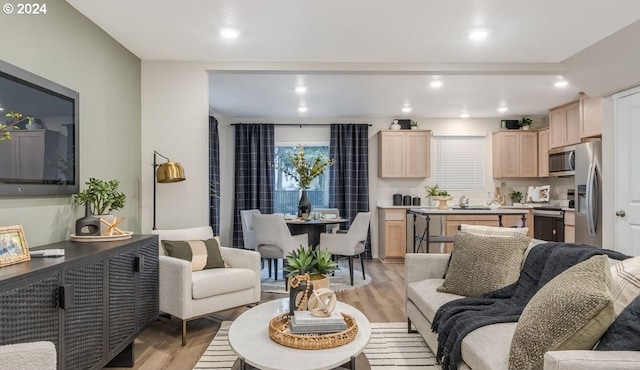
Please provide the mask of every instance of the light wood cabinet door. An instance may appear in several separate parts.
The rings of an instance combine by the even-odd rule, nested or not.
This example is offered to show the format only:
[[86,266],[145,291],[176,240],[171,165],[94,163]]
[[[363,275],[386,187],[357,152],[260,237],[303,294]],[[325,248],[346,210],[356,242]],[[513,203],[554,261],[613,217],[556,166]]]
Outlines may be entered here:
[[406,209],[381,209],[379,216],[379,258],[385,261],[404,258],[406,253],[407,232],[406,229]]
[[407,178],[409,177],[418,178],[430,177],[430,147],[431,131],[427,130],[403,130],[401,131],[380,131],[379,136],[379,177],[384,178]]
[[582,113],[581,117],[580,134],[581,138],[600,136],[602,133],[602,98],[598,97],[593,98],[585,98],[581,100],[581,105]]
[[498,178],[521,177],[538,177],[538,133],[533,131],[514,131],[501,131],[493,134],[493,177]]
[[538,177],[548,177],[549,175],[549,128],[538,131]]
[[553,148],[576,144],[580,142],[580,135],[581,115],[580,102],[576,101],[560,107],[554,108],[550,110],[549,119],[550,136],[549,143],[549,148]]

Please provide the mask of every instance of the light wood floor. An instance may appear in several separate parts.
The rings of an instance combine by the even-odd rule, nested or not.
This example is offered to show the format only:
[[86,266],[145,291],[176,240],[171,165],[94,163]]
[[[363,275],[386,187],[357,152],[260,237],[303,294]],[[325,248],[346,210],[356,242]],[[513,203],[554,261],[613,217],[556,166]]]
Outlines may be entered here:
[[[222,321],[233,319],[249,308],[243,307],[217,313],[213,315],[191,321],[187,325],[187,343],[186,347],[181,347],[181,320],[161,318],[140,334],[134,343],[135,365],[133,369],[156,370],[162,369],[181,370],[191,370],[215,335]],[[377,260],[365,260],[366,273],[372,277],[372,282],[367,286],[336,293],[338,300],[349,304],[357,308],[365,314],[370,322],[404,322],[406,318],[404,311],[404,264],[399,263],[385,264]],[[285,297],[286,295],[262,293],[262,301]],[[356,266],[354,273],[360,273],[359,264],[356,259]]]

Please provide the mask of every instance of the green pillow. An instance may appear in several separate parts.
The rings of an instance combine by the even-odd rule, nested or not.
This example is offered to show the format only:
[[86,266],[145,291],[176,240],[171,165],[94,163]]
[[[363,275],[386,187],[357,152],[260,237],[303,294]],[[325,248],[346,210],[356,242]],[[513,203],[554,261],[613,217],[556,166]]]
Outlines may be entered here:
[[219,268],[224,268],[225,264],[220,251],[218,238],[212,238],[207,240],[172,241],[162,240],[162,244],[169,256],[185,260],[190,261],[192,265],[192,271],[199,271],[204,269]]
[[545,352],[559,350],[591,350],[611,324],[614,318],[614,307],[611,290],[611,274],[607,255],[599,255],[582,262],[566,270],[544,285],[530,300],[519,319],[512,339],[509,360],[509,369],[543,369]]
[[530,237],[524,236],[509,237],[503,236],[486,236],[463,232],[458,232],[454,237],[454,241],[450,264],[445,277],[445,281],[438,291],[456,294],[471,297],[477,297],[492,291],[499,289],[516,282],[519,277],[524,253],[530,243]]

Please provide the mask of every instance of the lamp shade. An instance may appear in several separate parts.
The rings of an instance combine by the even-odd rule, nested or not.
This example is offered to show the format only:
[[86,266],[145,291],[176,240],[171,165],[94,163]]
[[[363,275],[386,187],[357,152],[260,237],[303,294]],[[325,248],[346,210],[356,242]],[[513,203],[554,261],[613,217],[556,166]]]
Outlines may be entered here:
[[158,166],[156,176],[157,174],[157,183],[170,183],[184,181],[185,179],[184,170],[182,166],[177,162],[170,162],[163,163]]

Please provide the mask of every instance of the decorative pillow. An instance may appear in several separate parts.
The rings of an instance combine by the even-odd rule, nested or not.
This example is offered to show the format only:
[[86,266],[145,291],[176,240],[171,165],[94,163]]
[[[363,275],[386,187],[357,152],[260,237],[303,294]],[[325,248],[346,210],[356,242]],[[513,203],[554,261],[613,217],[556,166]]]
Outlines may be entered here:
[[616,318],[612,325],[609,327],[600,340],[595,350],[616,351],[640,351],[640,296],[638,296],[629,304],[628,304]]
[[532,298],[524,309],[518,322],[512,339],[509,360],[509,369],[542,369],[545,352],[557,350],[591,350],[610,325],[614,317],[613,301],[611,295],[611,275],[607,255],[598,255],[569,268],[544,285]]
[[525,236],[511,237],[482,236],[463,232],[458,232],[454,237],[454,243],[449,266],[443,285],[436,290],[443,292],[452,293],[469,297],[476,297],[504,287],[517,281],[519,277],[523,255],[529,244],[530,238]]
[[614,264],[611,268],[612,280],[612,291],[614,302],[615,315],[620,314],[625,307],[640,294],[640,257],[633,257]]
[[172,241],[162,240],[162,244],[169,256],[185,260],[190,261],[192,266],[192,271],[199,271],[204,269],[219,268],[224,268],[225,264],[219,248],[220,245],[218,237],[216,237],[206,240]]
[[522,228],[500,227],[488,226],[480,225],[476,225],[460,224],[460,231],[474,234],[478,235],[493,236],[499,237],[512,236],[512,237],[519,236],[527,236],[529,229],[526,227]]

